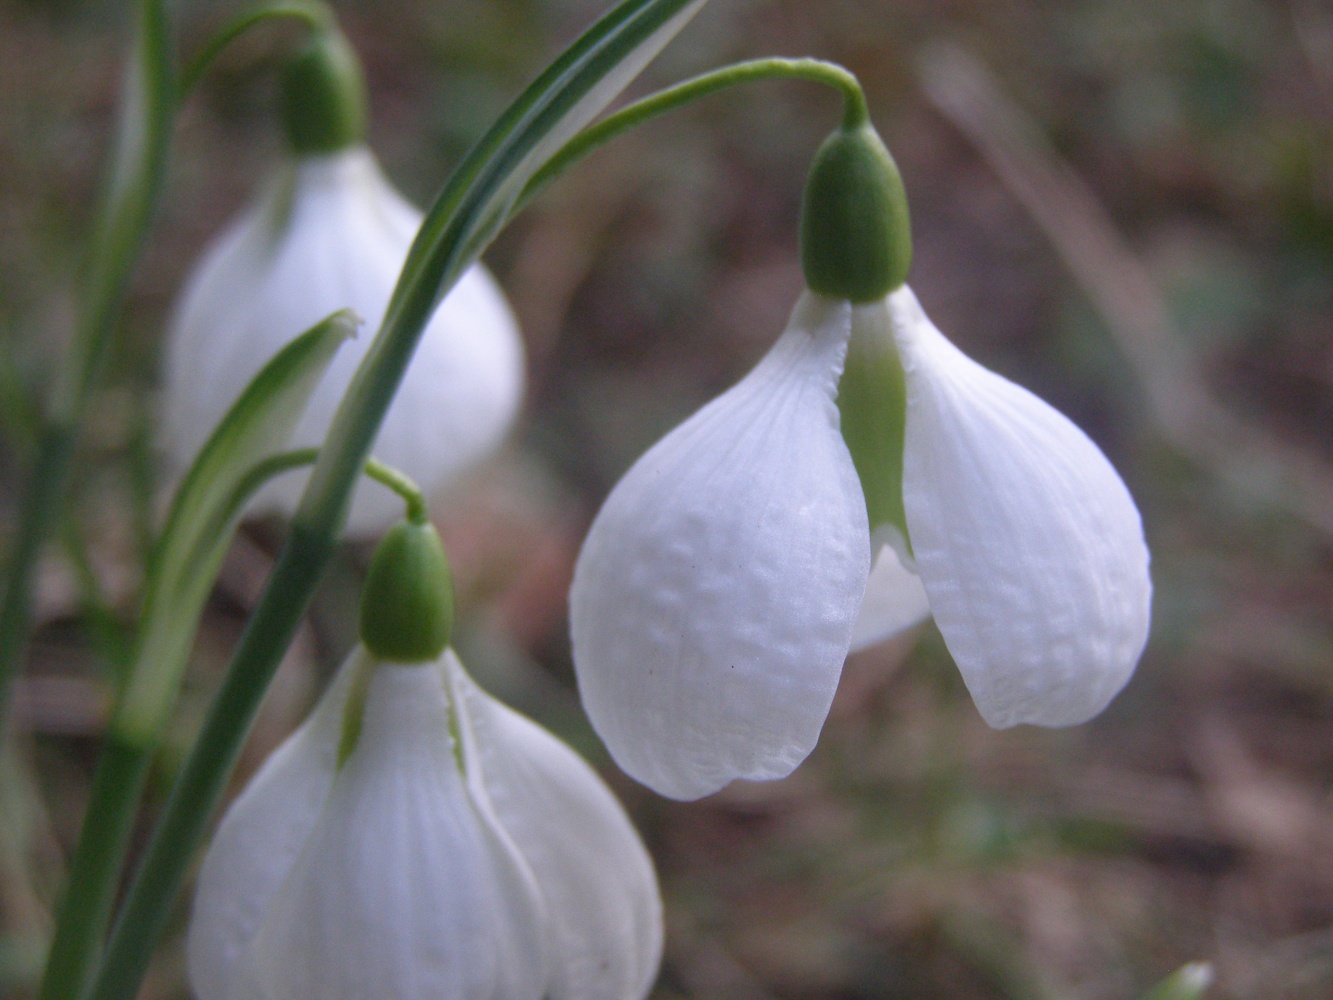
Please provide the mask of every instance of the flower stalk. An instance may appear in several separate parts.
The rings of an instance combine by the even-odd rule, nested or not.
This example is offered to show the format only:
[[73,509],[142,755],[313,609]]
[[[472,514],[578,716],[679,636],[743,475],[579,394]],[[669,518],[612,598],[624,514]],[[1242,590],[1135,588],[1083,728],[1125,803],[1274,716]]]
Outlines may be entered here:
[[762,81],[799,80],[821,84],[839,92],[843,98],[843,128],[854,129],[868,121],[868,109],[863,90],[853,73],[834,63],[810,58],[761,58],[737,63],[704,73],[634,102],[599,121],[574,137],[531,178],[511,212],[516,214],[574,164],[621,135],[671,111],[677,110],[700,99],[733,87]]

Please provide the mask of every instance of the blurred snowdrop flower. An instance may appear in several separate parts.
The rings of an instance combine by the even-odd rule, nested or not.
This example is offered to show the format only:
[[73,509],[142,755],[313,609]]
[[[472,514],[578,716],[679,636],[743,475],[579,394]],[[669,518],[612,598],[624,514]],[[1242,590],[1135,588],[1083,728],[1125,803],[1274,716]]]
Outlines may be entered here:
[[201,868],[187,945],[188,973],[200,1000],[639,1000],[654,982],[662,948],[662,908],[651,861],[615,797],[582,758],[555,737],[478,689],[448,647],[453,617],[452,581],[438,534],[418,514],[390,530],[376,551],[361,602],[361,642],[305,724],[275,752],[225,816]]
[[[215,240],[189,278],[168,332],[162,421],[168,457],[183,470],[229,405],[263,363],[298,334],[338,308],[352,308],[366,323],[361,335],[336,356],[292,440],[293,447],[320,445],[355,370],[369,348],[422,217],[386,180],[361,136],[359,76],[346,43],[335,37],[294,62],[285,79],[287,131],[296,155],[271,179],[255,204]],[[498,446],[515,418],[524,387],[523,349],[515,319],[496,281],[479,263],[465,273],[431,318],[372,449],[376,457],[411,476],[429,496]],[[374,536],[398,517],[399,502],[374,484],[360,484],[354,499],[347,531],[356,536]],[[293,512],[307,476],[299,473],[272,484],[257,501],[258,509]],[[328,77],[348,91],[341,105],[328,99],[312,113],[310,98],[335,89]]]
[[562,742],[478,689],[451,652],[428,664],[383,663],[362,648],[354,654],[310,718],[270,759],[225,816],[201,869],[188,941],[188,971],[199,1000],[416,1000],[421,997],[511,1000],[639,1000],[654,982],[662,941],[660,901],[652,864],[616,799],[586,763]]
[[875,643],[933,614],[983,717],[993,726],[1079,724],[1102,710],[1130,676],[1146,641],[1151,586],[1140,518],[1125,486],[1097,447],[1067,419],[1029,393],[968,359],[935,330],[902,280],[911,254],[901,182],[879,138],[866,126],[836,132],[820,153],[807,188],[802,243],[808,286],[778,344],[748,376],[653,447],[617,484],[593,523],[576,568],[570,603],[574,654],[581,695],[595,727],[622,769],[664,795],[685,799],[707,795],[736,778],[769,779],[787,775],[813,749],[850,647]]

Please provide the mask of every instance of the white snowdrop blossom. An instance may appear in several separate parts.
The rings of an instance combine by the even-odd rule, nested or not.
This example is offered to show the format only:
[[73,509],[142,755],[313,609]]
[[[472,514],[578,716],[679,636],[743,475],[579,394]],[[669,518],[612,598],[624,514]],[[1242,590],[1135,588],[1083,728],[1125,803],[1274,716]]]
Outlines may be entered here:
[[478,689],[451,653],[424,664],[381,663],[359,648],[305,724],[275,752],[224,817],[200,873],[187,947],[190,980],[202,1000],[641,1000],[655,979],[662,943],[661,905],[652,863],[618,802],[589,766],[564,743]]
[[[334,310],[351,307],[363,320],[366,328],[333,361],[293,438],[293,447],[320,445],[341,399],[380,322],[422,215],[388,184],[369,149],[356,145],[328,155],[301,155],[288,162],[251,207],[214,241],[189,279],[169,330],[164,372],[163,429],[169,458],[183,470],[249,378],[283,345]],[[496,447],[508,431],[520,403],[524,385],[523,348],[514,318],[495,279],[479,263],[468,270],[432,316],[372,450],[377,457],[414,478],[430,496]],[[347,531],[356,536],[373,536],[393,522],[402,507],[389,491],[363,481],[355,496]],[[274,483],[261,494],[257,507],[291,514],[307,477],[296,473]]]
[[[687,799],[709,794],[736,778],[784,777],[810,752],[823,726],[848,648],[867,646],[933,615],[983,717],[993,726],[1077,724],[1097,715],[1128,680],[1147,640],[1151,586],[1140,516],[1123,483],[1100,450],[1065,417],[1023,389],[970,360],[937,332],[906,285],[879,302],[856,306],[806,293],[781,339],[755,370],[652,448],[615,487],[592,526],[575,571],[571,612],[575,662],[581,693],[594,725],[622,769],[664,795]],[[907,535],[887,523],[869,531],[863,493],[840,430],[835,395],[849,337],[880,336],[900,357],[906,388],[902,484]]]

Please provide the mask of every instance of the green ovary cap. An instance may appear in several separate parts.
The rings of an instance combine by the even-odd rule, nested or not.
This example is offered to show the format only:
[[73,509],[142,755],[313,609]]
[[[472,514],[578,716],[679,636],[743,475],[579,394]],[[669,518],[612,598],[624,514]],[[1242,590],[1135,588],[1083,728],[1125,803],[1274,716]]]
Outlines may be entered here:
[[366,133],[368,114],[365,83],[359,60],[344,36],[335,28],[318,29],[309,41],[283,68],[281,83],[281,111],[287,137],[294,151],[301,155],[325,155],[362,143]]
[[911,263],[911,236],[906,195],[899,171],[885,145],[868,121],[838,129],[827,139],[815,157],[806,186],[801,221],[801,255],[807,286],[816,293],[861,304],[881,299],[904,283]]
[[404,663],[417,663],[435,660],[450,643],[454,613],[453,580],[446,555],[436,530],[427,522],[403,521],[388,532],[375,552],[362,596],[360,619],[361,642],[372,653],[383,660]]

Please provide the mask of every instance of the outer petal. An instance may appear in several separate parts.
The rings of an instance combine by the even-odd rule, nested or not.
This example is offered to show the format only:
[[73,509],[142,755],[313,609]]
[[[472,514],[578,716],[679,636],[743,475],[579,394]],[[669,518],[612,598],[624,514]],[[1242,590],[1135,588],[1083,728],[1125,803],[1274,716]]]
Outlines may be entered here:
[[541,905],[530,873],[505,836],[472,806],[455,759],[443,680],[436,664],[415,666],[383,665],[370,682],[359,742],[337,777],[323,812],[294,868],[285,879],[240,966],[234,996],[286,1000],[542,1000],[547,976]]
[[856,652],[880,643],[922,622],[930,613],[930,604],[920,578],[907,567],[894,544],[883,537],[896,530],[887,525],[880,527],[872,538],[872,547],[876,553],[852,637],[851,651]]
[[742,381],[675,430],[642,457],[613,490],[590,530],[575,571],[571,600],[574,655],[582,699],[597,730],[622,769],[664,795],[687,800],[714,792],[735,778],[772,779],[787,775],[812,749],[831,703],[869,570],[868,529],[862,492],[839,429],[834,396],[849,333],[850,305],[806,295],[798,304],[787,330],[763,361]]
[[[334,360],[294,437],[294,446],[320,444],[349,381],[370,345],[421,217],[385,180],[368,149],[358,148],[327,157],[302,159],[266,191],[258,203],[213,245],[187,286],[168,341],[164,419],[170,453],[183,466],[242,387],[266,359],[297,334],[337,308],[352,307],[366,320],[367,331]],[[413,477],[430,493],[499,444],[517,411],[523,388],[523,353],[516,323],[496,283],[479,264],[467,272],[433,316],[376,441],[375,453]],[[401,514],[401,502],[375,483],[361,483],[348,527],[352,534],[375,534]],[[300,496],[305,476],[295,474],[263,494],[259,505],[291,512]]]
[[928,320],[910,290],[904,287],[887,300],[907,376],[908,404],[904,494],[915,558],[937,623],[983,717],[996,728],[1027,722],[1049,725],[1079,724],[1100,712],[1128,680],[1147,640],[1151,591],[1147,553],[1139,514],[1124,484],[1099,449],[1065,417],[1023,389],[971,361],[946,340]]
[[469,678],[452,652],[446,654],[445,668],[459,716],[469,782],[488,805],[531,867],[545,902],[553,971],[547,995],[553,1000],[637,1000],[647,995],[655,980],[662,952],[662,908],[653,864],[619,802],[584,759],[550,733],[483,692]]
[[228,811],[212,841],[199,874],[187,944],[189,979],[200,1000],[223,1000],[229,995],[237,960],[253,938],[284,877],[292,868],[308,835],[315,826],[333,782],[344,707],[350,682],[366,653],[358,648],[305,722],[272,755]]

